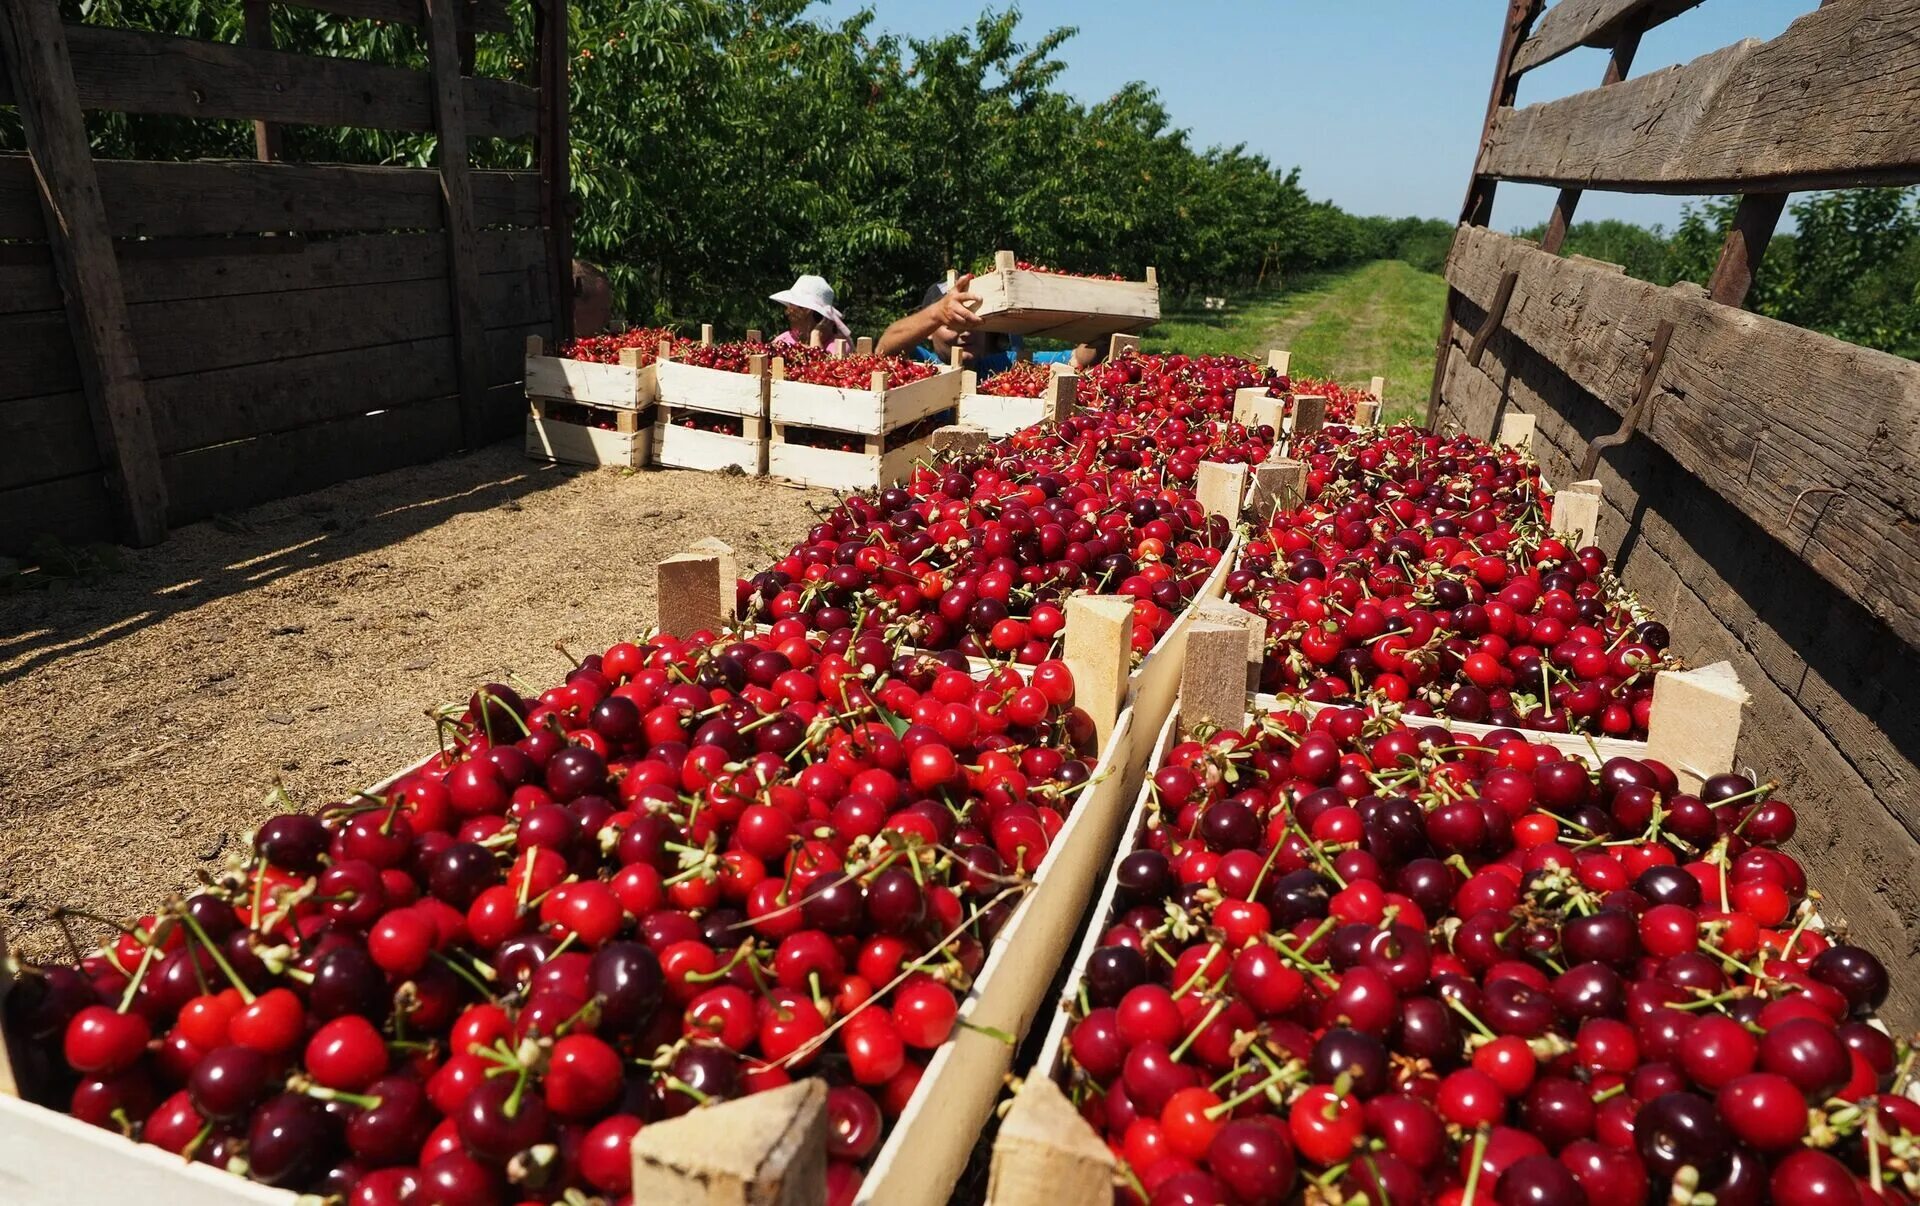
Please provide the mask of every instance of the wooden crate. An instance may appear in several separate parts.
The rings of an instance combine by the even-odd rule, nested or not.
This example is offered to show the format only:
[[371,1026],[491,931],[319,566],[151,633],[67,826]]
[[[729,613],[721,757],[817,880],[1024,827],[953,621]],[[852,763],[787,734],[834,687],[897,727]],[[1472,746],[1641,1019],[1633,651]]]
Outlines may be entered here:
[[1044,421],[1060,421],[1071,416],[1077,408],[1079,375],[1068,368],[1056,365],[1046,393],[1036,398],[1006,397],[978,392],[976,375],[970,369],[964,372],[959,408],[959,423],[982,429],[996,439]]
[[640,468],[649,463],[653,430],[640,425],[638,412],[623,410],[616,412],[631,419],[629,430],[607,429],[557,418],[547,414],[547,399],[532,399],[525,432],[525,448],[528,456],[535,459],[592,466]]
[[1159,289],[1156,269],[1148,267],[1145,281],[1113,281],[1018,269],[1013,252],[999,251],[994,271],[974,276],[971,291],[983,299],[978,311],[983,329],[1027,336],[1041,336],[1075,342],[1096,342],[1117,333],[1144,331],[1160,319]]
[[[876,372],[872,388],[861,390],[785,380],[783,362],[776,358],[772,368],[768,408],[772,431],[767,460],[769,474],[803,484],[842,490],[873,489],[907,477],[916,462],[929,457],[932,449],[924,438],[888,449],[888,434],[958,405],[961,383],[959,371],[944,367],[929,378],[886,389],[883,375]],[[855,452],[816,447],[788,438],[792,426],[862,437],[864,448]]]
[[[749,372],[740,373],[685,364],[672,360],[665,343],[653,366],[659,407],[653,435],[653,462],[659,466],[711,471],[733,469],[754,477],[767,472],[767,417],[769,374],[764,358],[756,356]],[[675,416],[689,412],[725,418],[735,430],[720,432],[675,425]],[[703,328],[703,343],[710,342],[711,327]]]
[[529,400],[538,398],[572,402],[590,406],[634,410],[650,406],[655,396],[653,365],[608,364],[570,359],[546,354],[542,337],[530,334],[527,338],[524,371],[525,392]]

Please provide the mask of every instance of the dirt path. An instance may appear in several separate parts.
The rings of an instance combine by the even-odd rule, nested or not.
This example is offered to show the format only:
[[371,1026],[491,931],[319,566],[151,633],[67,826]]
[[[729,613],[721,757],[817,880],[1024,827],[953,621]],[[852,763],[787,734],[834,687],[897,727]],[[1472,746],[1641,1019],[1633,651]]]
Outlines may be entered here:
[[157,903],[208,868],[269,810],[262,801],[277,776],[301,805],[316,805],[373,782],[432,747],[426,709],[509,673],[543,686],[558,680],[567,665],[555,641],[581,653],[642,632],[654,619],[653,564],[711,534],[733,543],[743,567],[765,565],[804,533],[827,494],[715,474],[589,472],[532,464],[511,444],[464,456],[349,483],[178,530],[159,548],[123,553],[123,567],[0,598],[0,834],[0,920],[29,958],[58,951],[47,909],[64,904],[121,919]]

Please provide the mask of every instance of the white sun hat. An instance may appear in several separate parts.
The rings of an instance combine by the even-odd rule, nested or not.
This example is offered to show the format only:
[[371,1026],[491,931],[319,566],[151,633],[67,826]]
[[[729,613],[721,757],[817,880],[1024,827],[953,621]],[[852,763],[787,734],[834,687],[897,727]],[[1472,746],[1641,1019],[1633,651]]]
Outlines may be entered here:
[[799,277],[791,288],[770,295],[770,300],[784,304],[792,304],[812,311],[826,319],[844,339],[850,336],[850,331],[835,303],[835,292],[823,277],[811,273]]

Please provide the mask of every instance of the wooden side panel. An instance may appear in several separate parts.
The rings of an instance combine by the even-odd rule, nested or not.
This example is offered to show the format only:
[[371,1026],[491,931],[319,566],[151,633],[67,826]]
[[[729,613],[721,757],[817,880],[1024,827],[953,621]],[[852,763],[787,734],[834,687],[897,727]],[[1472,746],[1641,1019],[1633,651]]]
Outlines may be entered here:
[[[429,169],[220,161],[183,162],[101,161],[97,166],[110,229],[117,238],[183,238],[266,232],[319,232],[404,229],[435,230],[443,228],[437,173]],[[477,226],[535,226],[539,217],[538,178],[533,172],[477,171],[470,174]],[[44,225],[33,206],[32,170],[24,156],[0,156],[0,238],[44,238]]]
[[[215,119],[255,119],[300,124],[426,131],[434,129],[430,78],[426,73],[339,57],[300,54],[129,29],[74,25],[67,28],[81,106],[88,109]],[[535,90],[505,80],[467,79],[463,83],[473,115],[469,134],[479,137],[526,138],[534,132]],[[0,100],[6,100],[6,81],[0,79]]]
[[0,489],[36,484],[99,469],[101,465],[85,395],[75,391],[0,402],[0,476]]
[[22,487],[0,489],[0,555],[18,555],[29,552],[36,539],[49,535],[71,545],[111,538],[113,531],[113,507],[106,488],[104,472],[96,471]]
[[1618,32],[1630,18],[1640,18],[1647,28],[1660,24],[1685,11],[1699,5],[1704,0],[1560,0],[1544,13],[1531,36],[1516,50],[1511,73],[1518,74],[1536,68],[1580,46],[1608,48],[1617,40]]
[[526,450],[529,457],[566,463],[627,468],[641,468],[647,462],[650,427],[637,432],[622,433],[529,415],[526,421]]
[[[345,16],[419,27],[425,23],[419,0],[280,0],[288,5]],[[506,32],[514,28],[514,16],[508,11],[509,0],[472,0],[460,7],[459,24],[463,32]]]
[[1550,256],[1516,240],[1484,229],[1462,229],[1449,262],[1448,281],[1466,298],[1484,307],[1507,269],[1521,273],[1500,339],[1517,339],[1562,369],[1587,392],[1620,409],[1632,399],[1644,356],[1662,319],[1676,323],[1646,432],[1679,462],[1903,639],[1920,642],[1920,532],[1910,518],[1920,511],[1920,482],[1911,469],[1920,462],[1920,365],[1708,301],[1686,288],[1664,289],[1614,273]]
[[296,1196],[201,1164],[188,1163],[158,1147],[134,1143],[65,1115],[0,1094],[0,1200],[12,1206],[63,1206],[83,1202],[110,1202],[136,1197],[143,1206],[291,1206]]
[[738,435],[662,423],[654,425],[653,462],[662,467],[709,471],[736,470],[747,475],[758,476],[765,472],[766,441]]
[[759,417],[766,407],[766,380],[749,373],[739,373],[690,365],[669,360],[657,362],[653,365],[659,401],[666,404],[717,413]]
[[1920,95],[1920,0],[1852,0],[1811,11],[1770,43],[1747,40],[1681,66],[1543,104],[1498,112],[1479,170],[1497,178],[1615,190],[1689,193],[1782,191],[1920,182],[1920,124],[1910,119]]

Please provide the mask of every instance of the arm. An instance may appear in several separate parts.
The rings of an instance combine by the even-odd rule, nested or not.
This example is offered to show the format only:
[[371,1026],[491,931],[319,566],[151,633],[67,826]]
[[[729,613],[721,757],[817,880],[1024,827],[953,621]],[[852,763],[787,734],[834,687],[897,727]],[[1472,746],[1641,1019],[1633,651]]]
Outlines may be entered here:
[[925,342],[941,327],[964,328],[977,323],[978,319],[968,304],[981,299],[967,291],[972,281],[971,274],[959,276],[952,288],[935,303],[895,321],[883,332],[876,345],[876,352],[881,355],[902,354]]

